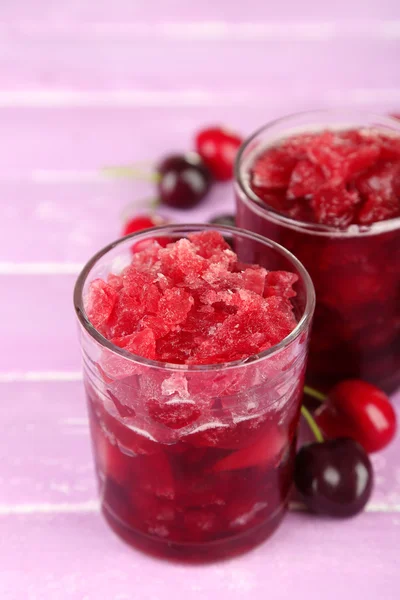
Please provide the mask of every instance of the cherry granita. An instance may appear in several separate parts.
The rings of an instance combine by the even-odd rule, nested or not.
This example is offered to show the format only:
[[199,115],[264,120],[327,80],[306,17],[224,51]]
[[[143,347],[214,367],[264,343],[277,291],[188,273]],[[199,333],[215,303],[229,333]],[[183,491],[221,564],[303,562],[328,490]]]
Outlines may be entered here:
[[257,196],[273,209],[295,219],[346,229],[350,224],[366,225],[400,216],[400,140],[372,130],[350,130],[334,132],[327,130],[312,134],[301,134],[284,139],[280,144],[267,149],[256,158],[250,172],[250,186]]
[[[220,234],[208,226],[200,226],[201,230],[161,246],[158,241],[165,227],[119,241],[123,251],[116,261],[113,247],[95,267],[83,286],[83,304],[88,320],[77,311],[85,328],[82,341],[91,432],[103,512],[113,528],[132,544],[154,553],[184,559],[221,558],[250,548],[270,535],[284,515],[292,481],[296,439],[314,294],[308,275],[295,258],[263,238],[256,239],[253,255],[248,252],[252,234],[223,226]],[[271,266],[244,262],[259,255],[264,246],[269,253]],[[140,244],[142,236],[154,240],[147,244]]]
[[293,285],[298,279],[296,274],[284,272],[269,272],[261,266],[240,264],[235,253],[219,233],[212,231],[205,231],[171,243],[164,249],[155,241],[149,248],[135,254],[131,263],[119,275],[111,274],[106,282],[100,278],[92,281],[87,299],[87,314],[93,325],[114,344],[134,354],[158,361],[181,364],[204,365],[241,360],[276,345],[294,329],[296,321],[289,298],[295,295]]
[[315,386],[325,390],[344,378],[362,378],[390,392],[400,384],[400,128],[396,121],[384,118],[380,127],[377,118],[371,118],[371,125],[345,129],[318,127],[316,121],[302,132],[291,135],[302,115],[282,119],[270,140],[268,126],[244,146],[238,165],[239,179],[237,183],[237,224],[279,242],[296,255],[309,271],[316,289],[317,303],[312,334],[307,379]]

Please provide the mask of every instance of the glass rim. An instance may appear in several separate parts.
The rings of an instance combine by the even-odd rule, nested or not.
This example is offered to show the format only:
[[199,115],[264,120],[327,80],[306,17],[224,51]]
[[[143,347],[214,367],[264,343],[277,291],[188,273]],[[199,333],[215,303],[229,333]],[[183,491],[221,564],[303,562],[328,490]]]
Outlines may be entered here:
[[291,113],[268,122],[260,127],[244,140],[236,156],[234,168],[234,180],[241,198],[253,212],[264,218],[268,219],[276,224],[283,225],[299,231],[322,236],[344,238],[367,236],[390,232],[400,228],[400,217],[376,222],[368,226],[362,226],[354,224],[343,230],[327,225],[298,220],[286,216],[264,203],[243,179],[242,162],[244,153],[255,139],[261,134],[266,132],[273,126],[285,123],[297,117],[315,116],[319,115],[327,117],[351,112],[367,119],[377,119],[383,125],[392,125],[400,132],[400,120],[390,116],[380,115],[376,113],[349,108],[331,109],[308,110]]
[[[201,372],[244,367],[250,364],[254,364],[268,357],[276,354],[288,346],[300,336],[310,323],[313,315],[316,300],[314,287],[310,276],[301,262],[290,252],[281,245],[258,234],[236,227],[201,224],[170,224],[142,230],[116,240],[107,245],[90,258],[81,271],[74,286],[73,298],[75,311],[80,324],[87,333],[101,346],[131,363],[139,364],[149,367],[178,372]],[[277,344],[261,352],[239,360],[221,363],[214,363],[202,365],[193,365],[170,363],[149,359],[132,353],[115,345],[101,334],[91,323],[85,311],[83,296],[83,290],[88,277],[92,269],[102,257],[115,248],[131,240],[138,241],[161,234],[176,233],[188,234],[205,230],[217,231],[223,234],[235,234],[261,243],[276,251],[283,256],[295,267],[304,283],[306,295],[306,301],[304,310],[296,326],[291,333]]]

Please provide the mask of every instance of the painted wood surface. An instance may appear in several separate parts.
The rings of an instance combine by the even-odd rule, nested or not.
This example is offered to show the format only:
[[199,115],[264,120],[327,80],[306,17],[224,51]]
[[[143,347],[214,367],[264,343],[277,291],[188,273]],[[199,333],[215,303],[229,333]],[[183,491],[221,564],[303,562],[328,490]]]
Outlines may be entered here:
[[[123,216],[139,210],[155,192],[148,182],[112,181],[103,174],[103,166],[141,161],[149,168],[163,153],[189,148],[195,131],[204,124],[223,122],[246,134],[264,122],[290,112],[319,107],[349,106],[382,112],[400,112],[400,6],[395,0],[339,0],[330,5],[312,0],[297,0],[197,3],[180,0],[118,0],[54,2],[50,0],[2,1],[0,9],[0,291],[0,328],[3,343],[0,358],[0,600],[130,600],[246,598],[350,600],[356,596],[368,600],[399,598],[398,552],[400,537],[400,440],[374,458],[376,488],[366,513],[353,520],[341,522],[313,518],[300,511],[292,511],[274,538],[248,555],[222,564],[191,568],[154,560],[128,548],[109,531],[98,513],[71,295],[78,269],[96,250],[119,235]],[[230,184],[217,186],[202,207],[186,212],[164,211],[180,222],[202,220],[233,207]],[[400,394],[393,401],[399,411]]]

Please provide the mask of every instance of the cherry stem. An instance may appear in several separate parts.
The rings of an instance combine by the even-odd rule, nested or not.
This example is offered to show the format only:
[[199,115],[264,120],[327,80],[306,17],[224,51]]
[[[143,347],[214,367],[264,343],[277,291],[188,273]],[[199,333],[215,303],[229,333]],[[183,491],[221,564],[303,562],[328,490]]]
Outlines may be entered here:
[[157,172],[148,172],[134,166],[126,165],[122,165],[120,166],[107,166],[102,168],[101,173],[107,177],[115,179],[132,179],[143,180],[155,183],[159,181],[160,178]]
[[302,415],[305,419],[315,437],[316,441],[320,443],[324,441],[324,439],[320,429],[317,424],[310,412],[304,405],[301,407],[301,411]]
[[326,399],[326,395],[313,388],[306,385],[305,385],[303,389],[305,394],[314,398],[323,403]]

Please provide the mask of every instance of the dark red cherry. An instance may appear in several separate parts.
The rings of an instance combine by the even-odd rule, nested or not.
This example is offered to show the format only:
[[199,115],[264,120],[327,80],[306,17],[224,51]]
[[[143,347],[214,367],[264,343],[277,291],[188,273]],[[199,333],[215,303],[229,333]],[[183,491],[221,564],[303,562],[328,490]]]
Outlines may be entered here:
[[159,195],[162,202],[167,205],[176,208],[184,209],[193,207],[201,201],[209,191],[212,181],[211,173],[197,154],[193,153],[185,155],[173,155],[166,158],[158,165],[157,170],[159,175],[158,188]]
[[327,437],[334,438],[341,436],[349,437],[361,444],[368,453],[379,451],[389,444],[396,432],[396,414],[388,397],[384,392],[372,384],[359,380],[345,380],[334,386],[329,392],[325,401],[316,412],[315,419],[317,423]]
[[353,440],[348,438],[340,438],[333,440],[313,443],[301,448],[296,457],[294,481],[296,486],[308,508],[314,512],[337,517],[349,517],[361,512],[370,497],[373,485],[373,476],[372,467],[369,457],[361,446]]

